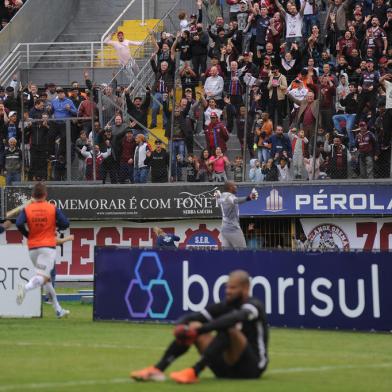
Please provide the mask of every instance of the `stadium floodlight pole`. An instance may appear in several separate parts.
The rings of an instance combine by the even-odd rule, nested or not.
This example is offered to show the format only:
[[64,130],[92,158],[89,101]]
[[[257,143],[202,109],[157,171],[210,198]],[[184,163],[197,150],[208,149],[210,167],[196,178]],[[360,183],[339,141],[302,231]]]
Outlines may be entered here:
[[320,110],[320,104],[321,92],[321,88],[319,88],[317,97],[318,107],[316,120],[314,132],[313,149],[313,180],[315,179],[316,161],[316,156],[317,136],[318,128],[319,124]]
[[[250,85],[246,84],[245,97],[245,105],[246,109],[245,114],[244,135],[243,140],[243,153],[242,151],[243,157],[242,180],[243,181],[245,181],[246,171],[246,154],[247,142],[248,122],[249,101],[249,86]],[[237,131],[238,133],[238,128]]]

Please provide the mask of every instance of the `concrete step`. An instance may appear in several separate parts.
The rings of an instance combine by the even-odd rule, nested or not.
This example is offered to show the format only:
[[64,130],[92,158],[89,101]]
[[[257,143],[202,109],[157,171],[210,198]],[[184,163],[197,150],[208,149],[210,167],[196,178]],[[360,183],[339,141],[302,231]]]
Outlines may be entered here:
[[[112,23],[129,3],[129,0],[80,0],[77,10],[76,10],[73,18],[56,40],[58,43],[63,39],[69,42],[70,41],[85,41],[100,40],[101,36]],[[141,2],[136,1],[131,7],[130,12],[133,12],[135,17],[140,16]],[[125,18],[131,16],[126,14]]]
[[56,40],[56,42],[99,42],[101,39],[102,34],[101,33],[93,32],[82,32],[80,33],[62,33]]

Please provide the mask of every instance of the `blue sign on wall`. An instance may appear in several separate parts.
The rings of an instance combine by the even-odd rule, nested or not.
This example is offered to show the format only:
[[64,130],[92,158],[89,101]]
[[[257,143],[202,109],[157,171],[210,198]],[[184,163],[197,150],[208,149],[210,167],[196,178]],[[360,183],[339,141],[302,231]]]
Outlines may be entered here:
[[[358,185],[344,184],[340,185],[308,185],[300,186],[276,185],[262,186],[257,188],[260,195],[258,201],[246,203],[240,206],[240,212],[241,216],[276,215],[347,215],[392,215],[392,187],[389,185],[370,185],[368,184]],[[240,186],[238,193],[241,195],[248,195],[252,188]]]
[[208,303],[217,302],[224,297],[224,285],[230,272],[237,269],[244,269],[251,275],[251,291],[264,302],[271,326],[372,330],[392,331],[392,287],[389,280],[392,275],[391,255],[387,253],[300,253],[255,251],[197,251],[177,250],[157,251],[110,247],[96,247],[95,258],[95,283],[94,320],[101,320],[174,321],[185,312],[202,310]]

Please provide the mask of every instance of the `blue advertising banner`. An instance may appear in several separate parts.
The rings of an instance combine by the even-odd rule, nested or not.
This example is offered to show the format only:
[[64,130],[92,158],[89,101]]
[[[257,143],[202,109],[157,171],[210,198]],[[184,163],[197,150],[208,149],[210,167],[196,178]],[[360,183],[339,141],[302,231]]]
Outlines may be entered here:
[[[281,215],[358,215],[392,215],[392,186],[385,184],[372,185],[366,184],[343,184],[341,185],[331,184],[294,186],[282,185],[273,185],[257,187],[260,196],[257,202],[241,204],[239,213],[243,216],[249,216],[268,215],[272,216]],[[249,194],[252,188],[251,186],[244,187],[240,186],[238,194],[244,196]]]
[[387,253],[302,253],[255,251],[200,251],[176,250],[158,251],[111,247],[95,247],[95,281],[94,320],[174,321],[185,312],[202,310],[208,303],[217,302],[224,298],[224,285],[230,272],[237,269],[244,269],[250,273],[252,293],[264,302],[272,326],[392,331],[392,286],[389,281],[392,274],[391,254]]

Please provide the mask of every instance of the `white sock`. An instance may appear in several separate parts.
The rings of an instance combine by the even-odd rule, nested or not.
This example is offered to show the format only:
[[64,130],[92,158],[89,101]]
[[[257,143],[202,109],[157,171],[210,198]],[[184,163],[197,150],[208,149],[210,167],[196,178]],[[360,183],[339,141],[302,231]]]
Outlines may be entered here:
[[57,299],[57,296],[53,286],[51,282],[47,282],[44,287],[46,291],[50,296],[52,301],[52,305],[55,310],[56,311],[60,312],[62,308],[59,303]]
[[34,275],[25,286],[25,288],[26,292],[42,286],[44,283],[44,277],[40,275]]

